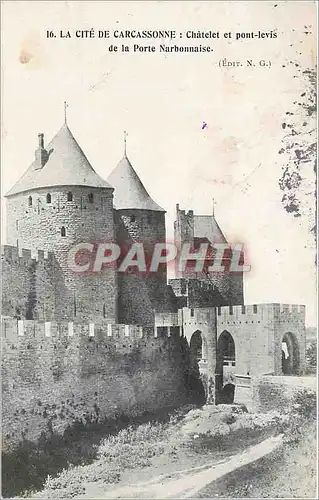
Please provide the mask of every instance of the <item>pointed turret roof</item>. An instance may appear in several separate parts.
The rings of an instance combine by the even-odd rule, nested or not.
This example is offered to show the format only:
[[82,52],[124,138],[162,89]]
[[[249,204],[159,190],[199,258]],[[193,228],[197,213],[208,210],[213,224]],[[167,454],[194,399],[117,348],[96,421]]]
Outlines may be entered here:
[[23,175],[6,195],[9,196],[22,192],[45,187],[62,186],[81,186],[105,188],[111,188],[111,186],[98,175],[90,164],[84,153],[72,134],[66,122],[47,146],[46,151],[48,155],[47,160],[42,167],[38,165],[37,160],[34,161]]
[[132,166],[126,154],[123,157],[109,176],[107,180],[115,190],[114,193],[114,209],[140,209],[165,212],[165,210],[158,205],[150,196],[146,190],[138,175]]

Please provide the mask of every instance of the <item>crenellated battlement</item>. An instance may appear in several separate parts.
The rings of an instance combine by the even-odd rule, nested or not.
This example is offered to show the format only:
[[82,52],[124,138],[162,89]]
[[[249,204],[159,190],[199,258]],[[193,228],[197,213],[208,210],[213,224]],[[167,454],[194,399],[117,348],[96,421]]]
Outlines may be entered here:
[[44,250],[38,250],[36,249],[32,250],[10,245],[1,245],[1,259],[8,263],[17,263],[22,264],[29,265],[33,262],[38,262],[51,263],[54,258],[53,252],[49,252]]
[[36,443],[41,436],[50,437],[52,430],[60,436],[68,428],[79,422],[84,424],[101,423],[108,418],[118,418],[122,413],[129,416],[186,403],[188,396],[184,382],[188,372],[185,341],[179,334],[179,327],[161,326],[157,327],[117,324],[106,321],[92,323],[22,320],[6,317],[1,320],[2,328],[3,365],[2,372],[5,420],[3,424],[6,451],[13,449],[26,439]]
[[179,324],[178,313],[170,312],[163,312],[161,313],[156,313],[155,316],[155,326],[158,327],[163,327],[163,326],[167,327],[171,327],[178,326]]
[[86,338],[93,338],[106,340],[109,339],[145,339],[168,338],[173,336],[180,337],[180,329],[178,325],[157,325],[153,327],[133,325],[113,324],[106,322],[92,323],[60,322],[45,322],[30,320],[18,320],[14,318],[7,318],[3,317],[1,321],[2,337],[12,341],[22,338],[36,338],[40,340],[46,337],[59,338],[67,337]]
[[216,286],[213,282],[201,280],[190,276],[186,278],[185,277],[181,278],[173,278],[169,279],[169,285],[173,288],[175,295],[186,295],[189,288],[195,288],[203,292],[213,292],[216,290]]
[[262,304],[242,305],[218,307],[217,310],[217,318],[218,322],[231,324],[267,321],[271,320],[271,318],[282,319],[293,316],[297,318],[301,321],[304,321],[305,315],[305,305],[290,304],[270,303],[268,304]]

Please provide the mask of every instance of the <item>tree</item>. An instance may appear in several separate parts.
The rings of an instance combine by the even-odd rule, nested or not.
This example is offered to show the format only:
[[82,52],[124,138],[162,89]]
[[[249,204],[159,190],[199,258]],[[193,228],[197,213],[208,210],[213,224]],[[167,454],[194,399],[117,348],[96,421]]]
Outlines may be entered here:
[[317,366],[317,344],[316,342],[312,342],[308,347],[306,351],[306,356],[307,362],[309,365],[310,366]]
[[316,67],[303,70],[297,62],[290,61],[289,65],[294,65],[297,73],[295,77],[300,77],[303,88],[298,101],[293,101],[293,106],[291,110],[286,112],[285,118],[282,124],[282,129],[286,132],[282,140],[282,147],[278,153],[287,156],[279,182],[279,186],[283,193],[282,202],[286,211],[296,217],[305,217],[310,231],[316,241],[316,173],[317,169],[316,158],[316,151],[317,147],[316,138]]

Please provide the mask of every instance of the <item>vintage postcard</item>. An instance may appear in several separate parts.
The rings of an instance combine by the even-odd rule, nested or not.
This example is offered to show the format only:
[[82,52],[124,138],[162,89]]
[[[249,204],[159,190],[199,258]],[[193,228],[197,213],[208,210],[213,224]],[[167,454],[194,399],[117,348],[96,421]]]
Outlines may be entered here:
[[317,279],[316,171],[317,147],[317,2],[309,1],[4,1],[1,6],[2,70],[2,198],[1,307],[2,357],[2,498],[56,499],[317,498]]

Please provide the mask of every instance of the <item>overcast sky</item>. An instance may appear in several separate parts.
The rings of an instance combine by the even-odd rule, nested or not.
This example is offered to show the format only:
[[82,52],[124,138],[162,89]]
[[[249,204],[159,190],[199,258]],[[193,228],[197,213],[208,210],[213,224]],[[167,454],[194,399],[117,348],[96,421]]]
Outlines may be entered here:
[[[282,65],[296,58],[305,67],[313,67],[315,55],[314,35],[305,35],[305,26],[311,25],[314,33],[315,2],[80,2],[5,2],[2,7],[2,64],[3,68],[2,105],[3,144],[2,153],[2,188],[4,194],[15,183],[33,160],[38,132],[43,132],[47,143],[63,124],[63,100],[68,101],[68,125],[96,171],[105,179],[123,155],[123,130],[128,130],[127,149],[130,160],[154,200],[167,210],[167,233],[172,238],[176,203],[186,210],[193,209],[196,214],[212,214],[214,197],[216,217],[229,243],[241,242],[245,245],[252,268],[245,278],[245,303],[277,302],[307,305],[307,325],[315,325],[316,291],[313,241],[309,236],[307,221],[294,218],[283,210],[278,184],[283,160],[278,153],[283,135],[281,124],[284,116],[300,93],[303,82],[294,77],[294,69]],[[192,54],[140,53],[110,53],[107,48],[115,40],[74,38],[75,30],[92,29],[96,30],[133,29],[170,29],[185,33],[187,29],[220,31],[220,40],[195,40],[186,43],[209,45],[215,49],[213,53]],[[277,30],[277,38],[230,40],[222,38],[222,32],[259,31]],[[72,39],[46,38],[46,30],[71,31]],[[245,63],[243,67],[220,68],[218,62],[224,58]],[[159,42],[137,39],[136,44],[159,46]],[[260,59],[271,62],[271,67],[258,67]],[[253,59],[256,68],[247,68],[246,59]],[[186,40],[177,38],[176,43],[184,45]]]

